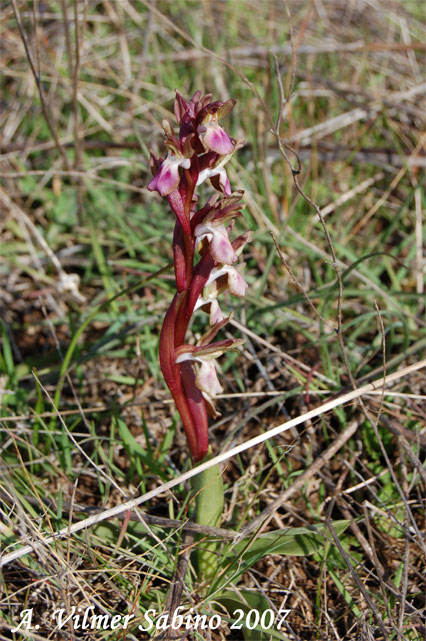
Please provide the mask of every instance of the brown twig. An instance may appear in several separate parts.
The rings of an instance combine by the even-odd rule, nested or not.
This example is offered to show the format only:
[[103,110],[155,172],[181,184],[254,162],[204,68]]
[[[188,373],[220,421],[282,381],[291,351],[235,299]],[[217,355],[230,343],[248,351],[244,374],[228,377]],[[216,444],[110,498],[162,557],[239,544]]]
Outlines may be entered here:
[[[75,155],[74,160],[74,169],[78,171],[81,169],[81,160],[82,156],[81,151],[79,129],[79,116],[78,87],[80,64],[80,46],[79,23],[77,0],[74,0],[74,36],[75,40],[73,69],[72,80],[72,105],[73,113],[74,151]],[[84,15],[87,11],[87,4],[85,0],[84,5]],[[78,190],[80,197],[81,195],[80,189]],[[71,50],[69,54],[71,58]]]
[[61,154],[66,169],[69,170],[70,168],[67,156],[64,148],[60,141],[53,123],[51,116],[45,97],[39,73],[37,72],[27,37],[23,28],[20,14],[16,4],[16,0],[12,0],[12,5],[18,27],[24,46],[29,64],[35,80],[39,94],[43,113],[45,117],[48,126],[55,141],[56,146]]
[[362,594],[375,618],[384,638],[387,639],[387,634],[384,626],[383,621],[375,604],[368,594],[368,592],[360,579],[346,551],[343,547],[337,535],[332,523],[331,519],[327,516],[327,525],[329,529],[335,545],[338,549],[351,575],[353,580]]
[[[337,305],[337,328],[336,332],[346,372],[354,392],[357,388],[357,384],[352,373],[347,355],[342,333],[342,307],[343,287],[342,278],[334,246],[322,213],[319,207],[304,191],[300,185],[298,179],[299,170],[293,168],[284,147],[284,142],[281,138],[279,131],[275,127],[271,130],[274,134],[277,140],[279,148],[292,173],[294,185],[297,191],[311,207],[315,210],[324,232],[332,259],[332,265],[336,275],[338,288]],[[406,506],[406,500],[394,472],[382,442],[377,428],[380,418],[382,403],[380,406],[380,410],[376,419],[372,418],[362,398],[359,396],[358,401],[367,420],[372,426],[388,465],[389,471],[396,486],[403,502]],[[281,100],[281,105],[287,103],[278,69],[277,71],[277,83],[279,88]],[[384,330],[382,320],[376,303],[376,309],[378,313],[381,333],[384,339]],[[385,346],[383,344],[383,357],[384,361],[383,366],[384,375],[383,380],[386,380]],[[414,527],[417,533],[419,529],[413,518],[411,518]],[[423,549],[425,547],[419,536],[419,543]],[[294,152],[297,158],[297,153]]]
[[292,280],[295,285],[303,295],[308,304],[314,312],[320,319],[329,329],[333,330],[332,326],[328,322],[318,311],[308,295],[305,291],[303,287],[299,282],[293,272],[290,266],[286,260],[279,246],[278,242],[274,233],[270,231],[272,238],[280,260],[287,270]]
[[[191,551],[195,536],[191,533],[186,533],[183,540],[178,562],[167,598],[164,611],[169,614],[169,621],[171,620],[176,610],[181,602],[183,590],[188,591],[185,585],[185,579]],[[172,641],[172,639],[183,639],[181,632],[175,631],[175,636],[172,636],[173,631],[170,626],[165,632],[155,637],[155,641]]]
[[[380,42],[372,43],[357,42],[349,43],[338,43],[332,42],[328,43],[325,41],[317,45],[302,45],[298,47],[297,53],[305,55],[315,55],[331,53],[361,53],[370,51],[375,52],[385,51],[390,52],[403,52],[411,50],[422,51],[426,51],[426,44],[419,42],[415,42],[408,45],[401,43],[384,43]],[[269,46],[257,45],[246,47],[237,47],[229,49],[228,54],[230,61],[240,58],[251,57],[265,57],[269,55],[277,55],[292,56],[293,50],[292,45],[275,45]],[[210,56],[211,52],[201,47],[196,47],[193,49],[186,49],[172,53],[154,54],[145,57],[147,63],[171,60],[176,61],[189,61]],[[188,37],[186,39],[195,44],[193,40]]]
[[[204,526],[188,520],[184,521],[157,516],[142,512],[141,514],[143,522],[149,525],[158,526],[167,529],[181,529],[196,534],[200,534],[225,540],[232,541],[239,537],[239,533],[228,529],[217,527]],[[69,501],[63,500],[61,506],[63,512],[72,514],[72,520],[75,522],[79,520],[78,514],[83,514],[87,516],[99,514],[103,512],[105,508],[94,506],[87,506]],[[44,511],[44,506],[57,514],[58,506],[55,501],[41,497],[36,498],[28,495],[23,498],[31,505]],[[0,486],[0,499],[8,503],[15,503],[14,497]],[[140,522],[140,516],[132,511],[130,515],[130,521]],[[124,518],[126,514],[126,509],[116,515],[119,519]]]

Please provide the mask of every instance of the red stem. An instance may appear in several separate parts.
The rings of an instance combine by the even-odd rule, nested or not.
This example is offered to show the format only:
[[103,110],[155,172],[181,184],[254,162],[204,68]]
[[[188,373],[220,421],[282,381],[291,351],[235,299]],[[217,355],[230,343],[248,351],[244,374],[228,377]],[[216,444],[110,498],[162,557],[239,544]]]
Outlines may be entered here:
[[205,402],[201,392],[196,385],[196,381],[194,371],[190,362],[186,361],[181,364],[181,370],[182,382],[185,393],[186,402],[192,417],[195,431],[196,441],[196,447],[195,451],[191,450],[195,462],[203,459],[207,453],[208,447],[208,416]]
[[190,286],[193,274],[194,249],[194,241],[192,237],[185,234],[184,238],[185,248],[186,277],[186,282],[188,289]]

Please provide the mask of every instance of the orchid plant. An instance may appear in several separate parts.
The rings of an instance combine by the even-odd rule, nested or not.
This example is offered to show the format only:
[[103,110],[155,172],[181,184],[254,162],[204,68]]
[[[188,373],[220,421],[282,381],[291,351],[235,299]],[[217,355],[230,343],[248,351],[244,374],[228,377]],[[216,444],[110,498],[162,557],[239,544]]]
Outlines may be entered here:
[[[235,296],[244,297],[247,285],[240,272],[243,264],[236,266],[239,256],[250,237],[248,231],[231,241],[230,236],[234,220],[241,215],[243,191],[232,192],[225,166],[236,150],[242,146],[241,142],[231,138],[218,122],[234,108],[235,100],[211,101],[211,94],[202,95],[198,90],[188,101],[177,90],[173,109],[180,129],[177,136],[170,121],[163,121],[167,154],[162,160],[151,153],[151,168],[153,176],[147,188],[166,198],[176,218],[173,241],[174,267],[177,291],[165,316],[160,336],[159,354],[162,373],[181,417],[193,462],[200,462],[208,452],[208,415],[216,417],[214,397],[223,391],[217,375],[215,359],[227,351],[238,347],[243,341],[239,339],[214,340],[219,330],[223,328],[231,316],[224,317],[218,301],[219,294],[228,289]],[[196,345],[187,342],[186,335],[191,319],[199,309],[209,314],[209,329]],[[216,193],[200,208],[196,188],[208,179]]]
[[[176,217],[173,246],[176,293],[166,313],[160,336],[159,352],[161,369],[181,417],[187,437],[192,460],[196,464],[212,454],[208,441],[208,415],[216,416],[214,397],[223,391],[217,375],[215,359],[227,351],[238,347],[243,341],[239,339],[213,340],[230,319],[223,314],[218,301],[219,295],[226,290],[237,296],[244,297],[247,287],[241,272],[243,264],[237,265],[239,255],[250,238],[250,232],[230,239],[234,220],[241,215],[243,191],[232,192],[225,165],[242,143],[229,136],[218,122],[234,108],[235,100],[212,102],[210,93],[204,96],[198,90],[188,102],[178,91],[173,105],[180,132],[176,136],[170,121],[163,121],[167,154],[162,160],[151,153],[152,179],[147,188],[166,197]],[[211,539],[199,543],[195,558],[199,579],[203,580],[206,602],[211,597],[229,611],[249,614],[255,611],[270,611],[270,602],[262,595],[239,587],[238,594],[226,588],[260,559],[269,554],[311,554],[325,549],[326,524],[321,524],[315,527],[289,528],[256,535],[250,545],[245,541],[223,547],[221,554],[225,563],[218,573],[218,543]],[[223,510],[223,488],[220,468],[216,465],[198,474],[191,480],[195,505],[195,520],[202,525],[218,526]],[[187,335],[191,319],[200,309],[209,314],[209,328],[197,343],[188,342]],[[246,641],[265,641],[270,638],[270,629],[258,624],[256,628],[245,626],[243,632]],[[216,193],[201,207],[196,188],[208,179]],[[350,521],[335,521],[333,525],[339,535],[345,530]]]

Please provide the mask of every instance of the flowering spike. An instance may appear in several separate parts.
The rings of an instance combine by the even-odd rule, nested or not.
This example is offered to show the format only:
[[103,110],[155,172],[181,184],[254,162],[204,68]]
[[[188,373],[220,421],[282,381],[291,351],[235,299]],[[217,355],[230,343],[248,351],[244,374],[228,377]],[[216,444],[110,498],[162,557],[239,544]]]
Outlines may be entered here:
[[[228,350],[237,348],[243,341],[235,338],[212,342],[218,332],[228,321],[230,317],[224,318],[217,299],[219,294],[227,288],[233,295],[244,296],[247,284],[234,265],[250,235],[246,232],[232,241],[229,237],[235,219],[241,215],[241,191],[233,193],[224,165],[242,145],[241,141],[232,139],[217,121],[226,116],[236,104],[234,99],[212,102],[210,94],[203,95],[197,90],[188,102],[177,90],[173,109],[179,126],[179,134],[175,134],[171,122],[163,120],[167,153],[163,161],[152,154],[150,164],[153,176],[147,188],[166,197],[176,218],[173,242],[174,266],[177,292],[166,314],[160,336],[160,366],[183,422],[191,455],[194,461],[202,460],[208,451],[208,414],[217,416],[213,401],[214,397],[223,390],[218,378],[214,360]],[[192,316],[197,309],[209,311],[210,328],[196,345],[185,344],[185,336]],[[204,206],[199,208],[196,188],[208,179],[218,193],[225,194],[220,199],[218,194],[210,198]],[[194,266],[194,253],[197,246],[201,257]]]

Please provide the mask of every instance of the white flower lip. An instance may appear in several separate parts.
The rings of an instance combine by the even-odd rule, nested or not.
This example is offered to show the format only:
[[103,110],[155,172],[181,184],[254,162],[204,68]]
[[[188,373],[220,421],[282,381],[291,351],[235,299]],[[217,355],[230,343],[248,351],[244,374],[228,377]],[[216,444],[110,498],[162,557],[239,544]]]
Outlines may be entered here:
[[219,182],[225,195],[231,195],[231,189],[230,184],[225,169],[220,166],[215,167],[203,169],[199,174],[197,181],[196,186],[198,186],[208,179],[219,175]]

